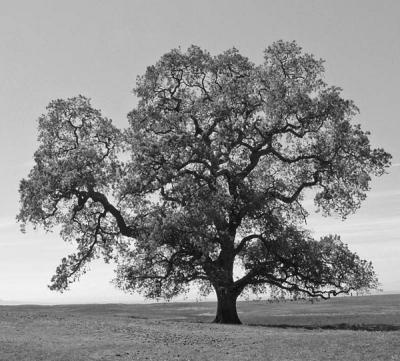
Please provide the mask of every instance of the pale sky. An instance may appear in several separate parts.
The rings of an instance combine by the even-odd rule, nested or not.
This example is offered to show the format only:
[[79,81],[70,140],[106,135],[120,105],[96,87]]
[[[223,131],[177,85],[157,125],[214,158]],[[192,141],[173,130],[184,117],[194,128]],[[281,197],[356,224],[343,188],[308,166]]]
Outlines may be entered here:
[[14,218],[18,211],[18,187],[20,179],[26,176],[32,164],[32,156],[37,146],[37,120],[50,100],[82,94],[91,98],[93,105],[120,127],[127,126],[126,114],[137,104],[131,91],[137,76],[144,73],[146,66],[153,64],[166,52],[179,46],[185,49],[194,43],[216,54],[234,46],[256,63],[261,62],[263,50],[275,40],[296,40],[304,50],[326,60],[326,82],[344,88],[343,95],[355,101],[362,113],[355,120],[372,133],[371,138],[374,145],[382,147],[393,155],[393,165],[387,175],[373,181],[372,189],[360,210],[344,222],[337,218],[327,219],[312,215],[308,225],[318,236],[328,233],[338,233],[349,247],[374,264],[384,291],[400,291],[400,157],[399,124],[400,4],[397,0],[355,1],[344,0],[310,1],[227,0],[109,1],[0,0],[0,190],[1,194],[0,221],[0,300],[16,300],[22,302],[68,303],[73,302],[133,302],[143,300],[139,295],[127,295],[110,285],[113,274],[111,266],[96,262],[91,271],[65,293],[59,294],[48,290],[47,285],[60,259],[73,249],[72,245],[65,244],[58,235],[30,230],[25,234],[21,234]]

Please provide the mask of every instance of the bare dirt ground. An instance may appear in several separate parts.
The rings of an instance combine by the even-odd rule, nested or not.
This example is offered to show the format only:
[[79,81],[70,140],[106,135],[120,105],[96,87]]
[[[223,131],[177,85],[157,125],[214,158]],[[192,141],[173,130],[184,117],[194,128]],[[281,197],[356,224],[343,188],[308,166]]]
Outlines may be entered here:
[[[316,303],[299,302],[272,304],[265,302],[242,302],[239,306],[240,318],[248,325],[236,326],[210,324],[215,308],[214,303],[181,303],[138,305],[80,305],[58,306],[0,306],[0,361],[23,361],[138,360],[307,360],[334,360],[359,361],[400,360],[400,331],[375,331],[332,329],[324,329],[319,327],[351,325],[360,329],[369,325],[390,325],[400,328],[400,295],[392,296],[351,297]],[[265,327],[265,325],[288,325],[297,327]],[[248,326],[255,323],[261,326]]]

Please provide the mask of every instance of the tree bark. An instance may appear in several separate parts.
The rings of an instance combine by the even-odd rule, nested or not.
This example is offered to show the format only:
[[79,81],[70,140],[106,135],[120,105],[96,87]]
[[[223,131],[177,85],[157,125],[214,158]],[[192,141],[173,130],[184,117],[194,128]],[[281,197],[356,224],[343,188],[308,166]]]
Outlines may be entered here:
[[215,323],[230,324],[241,324],[240,320],[237,313],[236,303],[238,295],[237,293],[231,290],[226,287],[217,287],[216,291],[218,303],[216,316],[213,322]]

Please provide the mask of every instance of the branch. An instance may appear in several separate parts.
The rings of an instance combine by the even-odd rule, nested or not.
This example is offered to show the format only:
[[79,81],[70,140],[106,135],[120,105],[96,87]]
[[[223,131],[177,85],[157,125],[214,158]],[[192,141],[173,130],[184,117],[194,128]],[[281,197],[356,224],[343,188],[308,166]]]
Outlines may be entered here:
[[110,203],[105,195],[92,189],[88,191],[76,191],[73,193],[79,197],[77,198],[86,199],[91,198],[95,202],[99,202],[103,207],[105,211],[111,213],[114,217],[116,221],[120,231],[122,235],[133,238],[133,237],[137,236],[138,232],[137,229],[127,225],[120,211],[116,208]]
[[308,182],[303,182],[294,192],[291,196],[286,196],[279,193],[275,191],[269,191],[269,194],[285,203],[289,204],[292,203],[297,200],[298,197],[304,188],[308,188],[317,185],[319,182],[319,173],[317,170],[313,175],[313,180]]
[[261,235],[257,234],[251,234],[253,235],[249,235],[243,238],[235,249],[235,251],[234,249],[235,255],[239,254],[244,248],[247,242],[251,241],[253,239],[261,238]]

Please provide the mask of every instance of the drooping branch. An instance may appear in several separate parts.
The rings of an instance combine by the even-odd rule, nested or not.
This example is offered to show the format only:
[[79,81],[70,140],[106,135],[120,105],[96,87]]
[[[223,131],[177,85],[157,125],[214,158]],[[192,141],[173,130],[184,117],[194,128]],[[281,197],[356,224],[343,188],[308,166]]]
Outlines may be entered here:
[[80,229],[82,229],[82,241],[79,245],[79,252],[71,255],[67,258],[63,258],[61,265],[58,266],[56,270],[56,274],[52,277],[50,286],[48,287],[52,290],[57,290],[61,291],[67,289],[70,284],[84,272],[84,267],[94,256],[96,252],[96,246],[99,241],[99,237],[102,231],[101,226],[101,222],[108,212],[104,211],[97,214],[97,218],[94,230],[92,231],[84,231],[81,227],[85,227],[83,224],[75,219]]
[[252,287],[266,283],[277,286],[290,292],[297,291],[303,292],[311,296],[327,297],[363,288],[372,288],[377,286],[376,276],[371,264],[361,259],[355,254],[349,251],[347,246],[343,244],[337,236],[324,237],[319,241],[303,238],[302,233],[292,229],[288,229],[279,236],[275,236],[271,241],[262,236],[257,237],[259,244],[253,245],[253,253],[256,249],[259,255],[258,260],[245,259],[245,263],[249,269],[247,273],[235,282],[235,287],[240,290],[248,286]]

